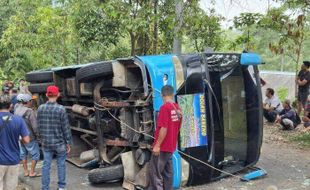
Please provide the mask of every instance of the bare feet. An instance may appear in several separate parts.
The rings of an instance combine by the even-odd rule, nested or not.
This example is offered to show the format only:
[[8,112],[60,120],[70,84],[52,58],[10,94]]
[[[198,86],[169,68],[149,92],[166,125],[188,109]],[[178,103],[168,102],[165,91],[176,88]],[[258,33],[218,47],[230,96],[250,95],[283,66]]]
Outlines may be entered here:
[[25,171],[24,172],[24,177],[28,177],[29,175],[29,171],[27,170]]
[[30,172],[29,177],[40,177],[43,176],[39,173],[34,172]]

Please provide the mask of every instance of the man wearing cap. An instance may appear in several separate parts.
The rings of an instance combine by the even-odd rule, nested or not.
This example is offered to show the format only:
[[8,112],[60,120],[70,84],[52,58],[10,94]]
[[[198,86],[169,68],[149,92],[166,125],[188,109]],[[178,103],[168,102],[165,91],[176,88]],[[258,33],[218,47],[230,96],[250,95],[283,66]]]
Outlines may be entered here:
[[18,183],[19,165],[20,158],[19,153],[20,155],[19,144],[19,138],[21,137],[23,143],[26,144],[30,142],[29,133],[26,125],[24,121],[21,117],[11,114],[9,110],[11,103],[10,97],[7,95],[1,95],[0,98],[0,190],[11,190],[16,189]]
[[58,189],[62,190],[66,188],[66,170],[65,163],[67,155],[70,151],[72,142],[72,138],[67,115],[65,108],[57,103],[57,100],[59,96],[59,91],[58,87],[54,86],[49,86],[47,89],[46,95],[48,99],[47,103],[39,106],[38,111],[37,120],[38,118],[38,129],[43,149],[44,161],[42,171],[42,190],[49,190],[50,176],[50,171],[52,159],[55,154],[57,160],[58,174]]
[[[14,113],[19,116],[22,117],[27,125],[28,129],[30,133],[30,143],[27,144],[21,143],[20,152],[20,158],[22,161],[24,169],[24,176],[27,177],[36,177],[41,176],[41,175],[35,172],[35,169],[36,165],[40,158],[40,153],[39,146],[37,140],[37,121],[35,113],[33,109],[32,108],[32,98],[33,97],[28,94],[19,94],[18,96],[19,106],[17,106]],[[30,171],[30,173],[28,169],[28,164],[27,160],[28,154],[30,154],[32,159],[31,163],[32,163]]]
[[308,95],[309,95],[310,77],[310,73],[309,69],[310,65],[310,61],[304,61],[300,71],[296,79],[296,83],[298,86],[298,114],[300,114],[302,110],[303,109],[304,109],[306,104]]

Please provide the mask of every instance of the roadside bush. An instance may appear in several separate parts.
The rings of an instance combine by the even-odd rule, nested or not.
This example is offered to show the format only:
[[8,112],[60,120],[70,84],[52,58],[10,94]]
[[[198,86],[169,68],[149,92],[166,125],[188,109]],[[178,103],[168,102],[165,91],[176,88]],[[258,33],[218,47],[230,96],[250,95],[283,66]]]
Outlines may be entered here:
[[281,100],[282,103],[287,97],[288,95],[288,88],[284,87],[281,87],[276,90],[278,98]]

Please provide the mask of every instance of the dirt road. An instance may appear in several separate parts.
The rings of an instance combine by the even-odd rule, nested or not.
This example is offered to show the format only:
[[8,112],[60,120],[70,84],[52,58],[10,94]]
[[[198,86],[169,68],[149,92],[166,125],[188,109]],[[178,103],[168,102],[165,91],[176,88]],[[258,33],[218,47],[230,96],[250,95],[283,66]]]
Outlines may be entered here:
[[[280,190],[310,190],[310,149],[301,148],[296,145],[291,143],[283,137],[295,132],[284,132],[277,129],[273,126],[267,125],[264,130],[264,141],[260,160],[257,165],[267,171],[268,175],[264,178],[249,182],[242,182],[238,179],[230,177],[210,184],[201,186],[184,188],[182,189],[191,190],[266,190],[264,189],[273,190],[277,189]],[[102,185],[98,187],[91,186],[87,181],[86,174],[87,176],[87,171],[79,169],[69,164],[68,165],[68,189],[82,190],[83,189],[122,189],[119,184]],[[32,187],[30,189],[36,190],[40,188],[40,178],[35,179],[21,178],[23,182]],[[52,187],[56,188],[57,181],[56,176],[56,171],[52,170]]]
[[264,178],[249,182],[242,182],[238,179],[232,178],[227,178],[211,184],[197,187],[185,188],[188,190],[194,189],[195,190],[201,189],[214,190],[266,190],[264,189],[273,190],[277,189],[280,190],[297,190],[310,189],[310,149],[303,148],[299,147],[295,144],[290,143],[287,139],[283,137],[295,132],[289,131],[281,131],[273,126],[269,125],[266,125],[264,131],[264,141],[260,160],[257,165],[267,171],[268,175]]

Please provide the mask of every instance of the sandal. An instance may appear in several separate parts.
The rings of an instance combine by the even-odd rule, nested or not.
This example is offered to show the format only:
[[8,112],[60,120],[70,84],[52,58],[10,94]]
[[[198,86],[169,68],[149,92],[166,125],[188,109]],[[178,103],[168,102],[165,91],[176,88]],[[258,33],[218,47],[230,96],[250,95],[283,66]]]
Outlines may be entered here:
[[35,172],[35,173],[31,175],[29,174],[30,179],[31,178],[40,177],[43,175],[38,173]]

